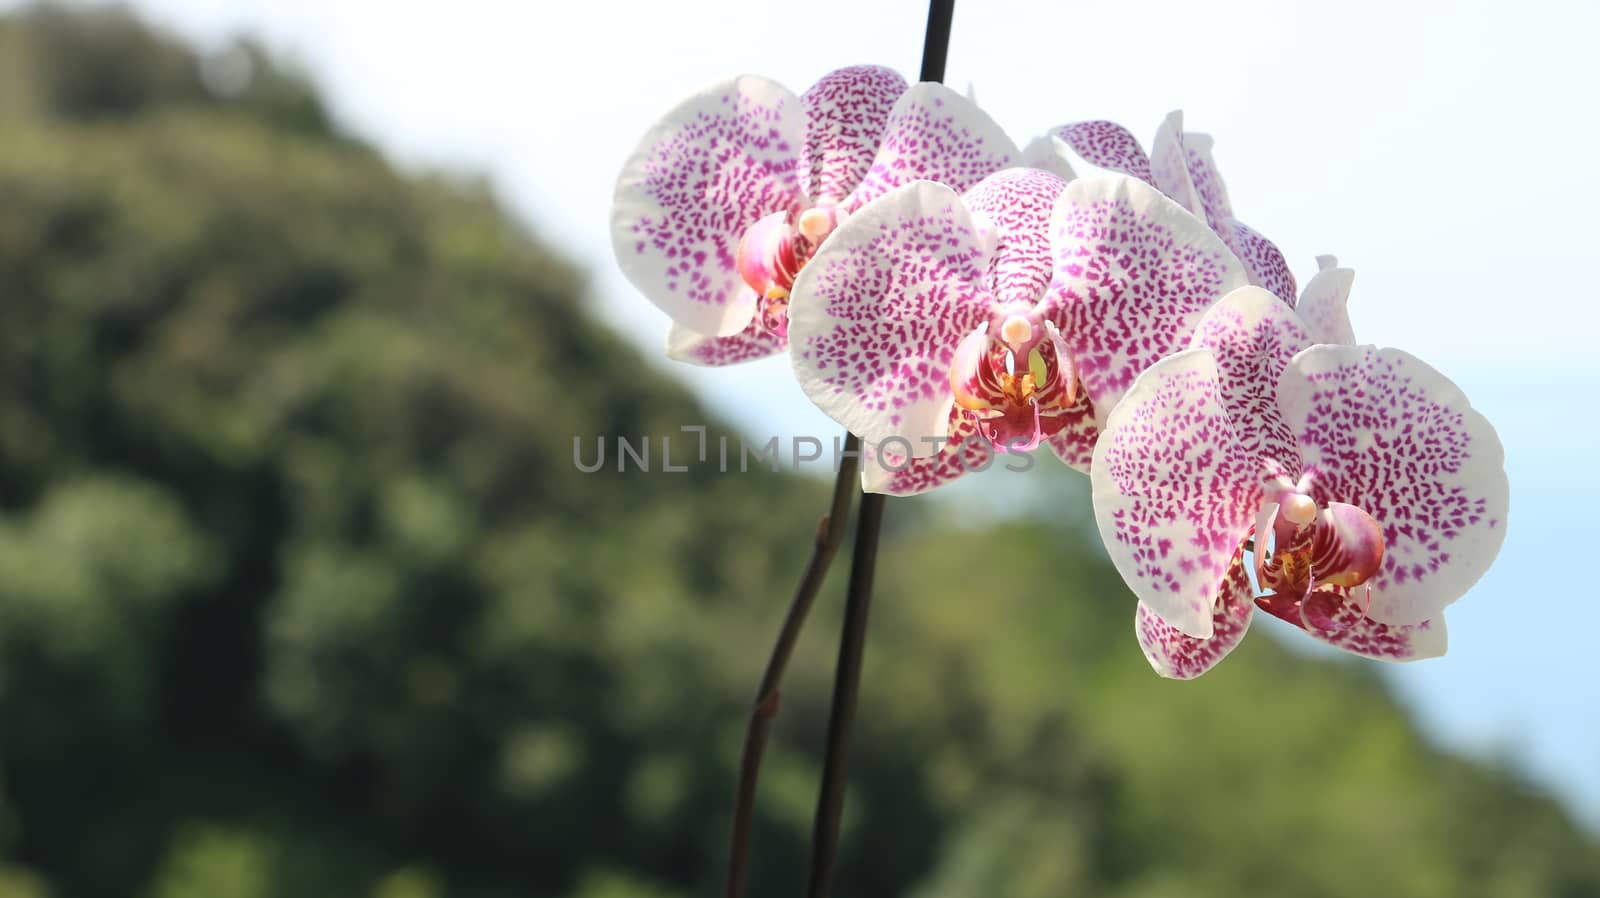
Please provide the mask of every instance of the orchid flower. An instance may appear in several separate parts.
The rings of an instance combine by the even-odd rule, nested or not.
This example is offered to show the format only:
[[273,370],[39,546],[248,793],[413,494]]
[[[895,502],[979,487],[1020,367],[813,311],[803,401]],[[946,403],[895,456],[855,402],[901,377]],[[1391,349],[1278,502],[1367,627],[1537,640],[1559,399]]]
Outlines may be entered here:
[[686,99],[647,133],[619,176],[612,214],[613,247],[623,274],[674,321],[667,353],[678,360],[707,365],[731,364],[777,353],[786,346],[788,293],[798,272],[839,223],[866,202],[912,180],[928,177],[962,190],[1018,158],[1016,146],[988,116],[958,94],[937,83],[907,84],[896,72],[876,66],[855,66],[831,72],[799,97],[769,79],[741,75]]
[[1310,327],[1266,290],[1250,287],[1232,292],[1207,313],[1188,348],[1150,367],[1110,415],[1095,450],[1091,472],[1095,516],[1110,557],[1139,600],[1135,633],[1149,661],[1164,676],[1191,679],[1213,666],[1243,638],[1255,606],[1290,622],[1315,638],[1357,655],[1387,660],[1411,660],[1444,654],[1446,638],[1442,612],[1486,572],[1504,538],[1509,495],[1500,442],[1493,428],[1446,377],[1406,352],[1370,346],[1314,344]]
[[1097,435],[1097,416],[1110,409],[1145,367],[1186,345],[1202,315],[1223,294],[1246,283],[1243,267],[1204,224],[1154,189],[1130,177],[1065,181],[1049,172],[1014,168],[991,176],[961,196],[947,186],[923,182],[906,185],[861,208],[837,229],[795,281],[790,353],[797,379],[813,403],[864,440],[863,489],[900,495],[922,492],[988,464],[995,452],[1025,452],[1046,440],[1069,463],[1085,466]]
[[1212,157],[1213,138],[1204,134],[1183,131],[1181,110],[1170,113],[1156,133],[1150,154],[1146,154],[1135,136],[1121,125],[1107,121],[1085,121],[1054,128],[1050,136],[1070,147],[1077,155],[1094,165],[1135,177],[1153,185],[1209,225],[1246,266],[1250,283],[1266,288],[1292,307],[1296,300],[1296,282],[1281,252],[1273,243],[1234,217],[1224,183]]

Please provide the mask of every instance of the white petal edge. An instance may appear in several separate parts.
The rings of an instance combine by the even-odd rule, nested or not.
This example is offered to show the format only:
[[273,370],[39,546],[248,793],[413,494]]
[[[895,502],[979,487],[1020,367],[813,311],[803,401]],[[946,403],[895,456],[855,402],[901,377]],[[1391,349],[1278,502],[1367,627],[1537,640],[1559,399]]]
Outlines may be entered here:
[[1353,345],[1357,343],[1349,317],[1347,305],[1355,274],[1352,268],[1339,268],[1333,256],[1318,256],[1319,270],[1302,290],[1296,309],[1308,326],[1313,340],[1318,343]]
[[1020,166],[1048,171],[1069,182],[1078,177],[1070,164],[1071,149],[1065,142],[1051,133],[1036,138],[1023,148],[1020,155]]

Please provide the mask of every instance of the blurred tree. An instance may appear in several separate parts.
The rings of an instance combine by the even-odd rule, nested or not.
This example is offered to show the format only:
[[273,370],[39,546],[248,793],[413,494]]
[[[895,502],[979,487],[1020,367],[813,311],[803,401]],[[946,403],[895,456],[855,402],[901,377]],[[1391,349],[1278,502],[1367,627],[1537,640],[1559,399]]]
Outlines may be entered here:
[[[823,484],[772,474],[578,472],[572,437],[666,435],[707,418],[684,390],[587,315],[579,274],[500,211],[480,183],[398,177],[372,149],[332,128],[313,89],[248,43],[204,58],[120,11],[42,6],[0,23],[0,765],[0,898],[303,898],[307,896],[665,898],[712,893],[720,873],[731,781],[747,700],[824,496]],[[955,530],[932,515],[889,536],[856,750],[840,896],[1370,896],[1600,895],[1595,841],[1506,773],[1445,756],[1423,744],[1369,667],[1306,661],[1255,638],[1205,681],[1181,686],[1155,679],[1131,642],[1131,603],[1075,517]],[[803,867],[832,652],[815,634],[801,645],[763,785],[755,895],[795,892]],[[1082,505],[1079,483],[1042,477],[1037,509]],[[839,604],[825,595],[815,630],[828,633]]]

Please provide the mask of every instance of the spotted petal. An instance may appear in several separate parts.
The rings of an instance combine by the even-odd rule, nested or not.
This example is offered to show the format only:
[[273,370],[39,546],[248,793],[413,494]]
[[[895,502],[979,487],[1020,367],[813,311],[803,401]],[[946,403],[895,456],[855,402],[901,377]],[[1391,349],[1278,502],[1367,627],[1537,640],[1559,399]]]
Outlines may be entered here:
[[1436,617],[1483,575],[1504,541],[1509,498],[1503,450],[1495,430],[1451,381],[1419,359],[1393,348],[1317,345],[1293,358],[1278,388],[1280,409],[1297,438],[1317,502],[1344,501],[1369,513],[1382,528],[1385,552],[1381,572],[1369,581],[1374,591],[1368,617],[1388,625],[1414,625]]
[[801,183],[814,204],[835,204],[849,195],[864,178],[875,158],[894,105],[909,87],[905,79],[892,69],[863,64],[831,71],[800,96],[806,115],[805,137],[799,158]]
[[1216,361],[1209,351],[1197,348],[1173,355],[1149,368],[1109,415],[1094,454],[1090,471],[1095,517],[1110,558],[1138,599],[1179,632],[1199,639],[1214,635],[1213,606],[1239,546],[1250,531],[1262,494],[1255,459],[1244,449],[1229,420]]
[[962,410],[952,408],[946,441],[937,441],[938,454],[924,457],[908,457],[901,451],[907,447],[903,443],[885,444],[865,454],[862,461],[862,490],[897,496],[916,495],[946,484],[968,473],[985,470],[994,465],[998,456],[987,439],[980,434],[973,418]]
[[1082,473],[1089,473],[1094,449],[1100,435],[1100,430],[1087,394],[1080,391],[1074,403],[1063,413],[1056,417],[1060,429],[1046,438],[1045,442],[1063,463]]
[[758,320],[753,319],[742,332],[726,337],[717,337],[698,334],[674,323],[669,330],[666,353],[669,358],[701,366],[716,367],[732,365],[764,358],[781,352],[788,345],[783,338],[775,335]]
[[988,282],[996,301],[1002,305],[1018,304],[1035,305],[1052,279],[1053,263],[1050,230],[1055,204],[1068,183],[1058,176],[1042,170],[1017,168],[998,172],[975,185],[963,195],[963,201],[976,220],[981,220],[992,236]]
[[885,129],[883,140],[869,172],[842,206],[851,211],[895,188],[919,179],[938,181],[961,193],[992,173],[1015,163],[1021,153],[995,121],[970,101],[940,83],[926,82],[914,85],[896,102]]
[[1069,124],[1055,129],[1051,134],[1062,141],[1083,159],[1093,165],[1137,178],[1147,183],[1154,184],[1149,158],[1135,136],[1120,124],[1103,120],[1094,120]]
[[1183,141],[1181,110],[1168,115],[1158,130],[1152,145],[1150,160],[1154,186],[1192,214],[1206,221],[1204,206],[1190,174],[1188,154]]
[[1103,418],[1142,371],[1163,357],[1186,348],[1203,313],[1223,295],[1247,283],[1243,267],[1210,228],[1155,189],[1133,178],[1075,179],[1061,194],[1052,217],[1052,245],[1056,261],[1055,276],[1047,292],[1050,311],[1071,351],[1082,385],[1098,417]]
[[742,76],[717,85],[684,101],[647,133],[619,175],[612,211],[612,243],[620,268],[630,281],[677,323],[697,333],[726,336],[741,332],[754,315],[754,306],[740,301],[747,291],[736,269],[736,252],[744,230],[767,214],[794,209],[801,196],[795,161],[805,133],[800,100],[782,86],[757,76]]
[[1246,286],[1228,293],[1202,317],[1190,346],[1208,348],[1216,358],[1223,385],[1224,404],[1246,449],[1261,458],[1267,475],[1283,477],[1289,487],[1297,482],[1301,473],[1299,448],[1277,407],[1277,385],[1290,360],[1313,342],[1299,317],[1272,294],[1258,287]]
[[949,372],[958,343],[992,315],[992,297],[984,287],[985,253],[964,203],[948,186],[921,180],[897,189],[853,214],[831,235],[796,279],[789,309],[791,358],[797,380],[810,399],[825,412],[872,446],[896,436],[910,440],[914,458],[934,454],[934,448],[921,438],[945,436],[952,402]]
[[1135,619],[1136,637],[1147,659],[1160,676],[1179,680],[1193,679],[1216,665],[1241,642],[1247,632],[1254,610],[1252,587],[1240,546],[1231,561],[1212,613],[1212,635],[1204,640],[1188,636],[1164,620],[1144,602],[1138,603]]
[[1260,608],[1301,629],[1318,640],[1355,655],[1382,661],[1409,661],[1444,656],[1447,648],[1447,630],[1443,616],[1414,625],[1393,626],[1380,623],[1363,614],[1356,603],[1348,601],[1318,601],[1329,594],[1320,590],[1312,595],[1310,611],[1300,602],[1273,595],[1263,596],[1256,601]]
[[1296,282],[1281,251],[1272,242],[1236,218],[1223,219],[1219,232],[1229,247],[1245,265],[1249,275],[1250,283],[1265,288],[1293,307],[1296,301]]
[[1307,325],[1314,343],[1353,345],[1356,341],[1348,314],[1347,301],[1353,284],[1354,274],[1352,269],[1338,267],[1336,257],[1326,255],[1318,257],[1319,271],[1305,287],[1295,309]]
[[1205,219],[1210,227],[1220,232],[1222,221],[1234,217],[1224,183],[1217,169],[1211,153],[1213,141],[1209,135],[1190,132],[1181,135],[1181,141],[1186,163],[1187,172]]

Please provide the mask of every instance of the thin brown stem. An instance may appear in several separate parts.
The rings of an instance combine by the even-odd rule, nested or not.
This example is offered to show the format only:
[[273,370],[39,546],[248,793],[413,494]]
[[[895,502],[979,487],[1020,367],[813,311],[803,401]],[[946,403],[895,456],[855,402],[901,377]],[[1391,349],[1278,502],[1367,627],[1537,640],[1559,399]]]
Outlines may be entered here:
[[769,659],[753,704],[739,770],[724,894],[727,898],[742,898],[748,872],[756,791],[760,767],[772,725],[779,708],[781,682],[812,605],[845,534],[852,499],[857,493],[859,439],[853,434],[847,436],[828,513],[819,520],[813,539],[812,552],[792,599]]

